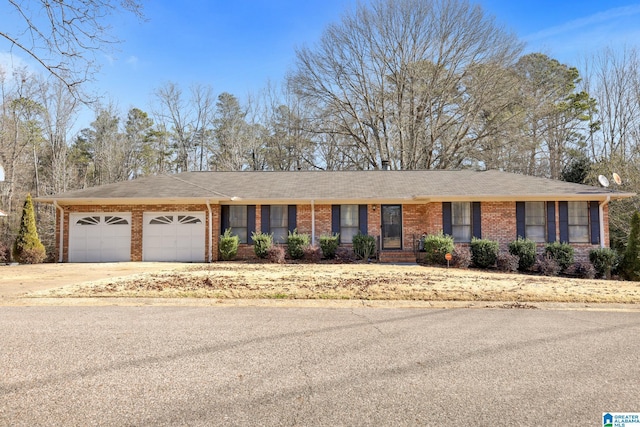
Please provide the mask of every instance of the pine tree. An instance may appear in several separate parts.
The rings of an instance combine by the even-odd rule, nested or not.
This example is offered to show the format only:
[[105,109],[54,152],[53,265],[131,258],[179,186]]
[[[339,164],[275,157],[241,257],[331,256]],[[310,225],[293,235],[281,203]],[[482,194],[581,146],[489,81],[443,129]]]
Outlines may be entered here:
[[620,268],[620,272],[625,279],[636,281],[640,280],[640,212],[636,211],[633,216],[631,222],[631,228],[627,246],[624,254]]
[[35,217],[33,204],[30,193],[28,194],[23,207],[20,228],[13,247],[13,256],[15,261],[22,263],[31,264],[42,263],[46,257],[46,252],[44,246],[39,239],[36,227]]

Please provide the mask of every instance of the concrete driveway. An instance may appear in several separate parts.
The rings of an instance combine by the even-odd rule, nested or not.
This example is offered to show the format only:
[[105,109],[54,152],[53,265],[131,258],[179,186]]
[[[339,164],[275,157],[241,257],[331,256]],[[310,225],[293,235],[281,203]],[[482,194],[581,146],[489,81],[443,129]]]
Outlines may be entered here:
[[191,264],[181,263],[137,262],[122,262],[120,263],[68,263],[21,265],[0,265],[0,299],[15,298],[30,292],[56,288],[72,284],[111,278],[128,276],[148,272],[170,271],[184,268]]

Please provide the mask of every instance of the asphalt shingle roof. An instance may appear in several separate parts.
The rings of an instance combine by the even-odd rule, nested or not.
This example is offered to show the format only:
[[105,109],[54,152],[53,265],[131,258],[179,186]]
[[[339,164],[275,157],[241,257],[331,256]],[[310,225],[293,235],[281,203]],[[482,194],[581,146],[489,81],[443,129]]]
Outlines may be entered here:
[[465,198],[476,201],[498,199],[537,198],[551,200],[568,199],[599,200],[631,197],[633,193],[623,193],[610,188],[597,187],[497,171],[445,170],[429,170],[425,171],[308,171],[286,172],[188,172],[172,175],[148,176],[133,180],[68,192],[37,200],[45,202],[62,201],[71,202],[85,200],[131,199],[131,201],[149,199],[210,199],[216,201],[242,200],[246,202],[272,200],[283,201],[398,200],[440,200]]

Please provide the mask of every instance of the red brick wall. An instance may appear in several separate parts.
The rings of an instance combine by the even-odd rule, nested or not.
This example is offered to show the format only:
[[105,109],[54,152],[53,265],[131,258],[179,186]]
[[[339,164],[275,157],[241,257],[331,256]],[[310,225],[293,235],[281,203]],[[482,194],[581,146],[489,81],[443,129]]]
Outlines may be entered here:
[[332,231],[332,216],[331,205],[315,205],[316,239],[316,244],[320,236],[325,235],[330,235]]
[[516,202],[481,202],[481,226],[482,238],[499,241],[501,251],[506,251],[509,243],[517,238],[516,209]]
[[[212,257],[214,261],[219,259],[218,247],[220,222],[220,205],[211,205],[213,228],[209,223],[209,212],[206,205],[201,204],[183,205],[172,204],[168,205],[99,205],[63,206],[64,213],[63,261],[68,261],[69,225],[69,212],[131,212],[132,218],[131,261],[142,261],[142,238],[143,212],[205,212],[206,223],[205,259],[208,259],[209,247],[209,230],[213,231],[212,244]],[[403,205],[403,247],[405,252],[413,252],[414,238],[425,234],[434,234],[442,232],[442,203],[434,202],[423,204],[411,204]],[[482,202],[482,237],[500,242],[501,250],[507,250],[507,244],[516,238],[515,202]],[[316,240],[323,234],[331,234],[331,205],[315,205],[315,230]],[[297,205],[297,225],[299,233],[312,233],[311,205]],[[381,205],[368,205],[368,233],[379,238],[381,231]],[[576,246],[576,259],[583,260],[588,259],[588,252],[597,245],[581,244]],[[255,257],[252,245],[242,244],[239,251],[239,259],[250,259]],[[609,247],[609,208],[607,204],[604,208],[604,224],[605,246]],[[256,207],[256,230],[261,231],[261,205]],[[59,249],[60,221],[58,209],[56,223],[56,242]],[[559,225],[558,210],[556,204],[556,235],[559,236]],[[539,244],[540,251],[545,244]]]

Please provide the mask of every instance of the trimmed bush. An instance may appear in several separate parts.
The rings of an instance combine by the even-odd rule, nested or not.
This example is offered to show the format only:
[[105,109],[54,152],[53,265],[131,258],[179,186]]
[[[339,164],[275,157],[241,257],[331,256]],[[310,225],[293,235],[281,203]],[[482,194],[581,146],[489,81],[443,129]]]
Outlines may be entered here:
[[546,245],[545,250],[545,254],[555,260],[559,267],[561,272],[565,270],[574,263],[574,248],[567,243],[554,242]]
[[631,222],[631,228],[626,249],[622,258],[619,269],[621,276],[627,280],[637,281],[640,280],[640,212],[636,211],[632,217]]
[[239,237],[236,235],[232,235],[230,227],[220,236],[219,249],[220,254],[222,260],[226,261],[231,260],[235,258],[237,254],[239,245]]
[[423,245],[425,252],[424,260],[426,264],[433,265],[448,265],[445,256],[448,253],[454,254],[455,249],[453,237],[442,234],[437,234],[435,235],[428,235],[423,238]]
[[320,247],[316,245],[310,245],[305,247],[302,259],[307,262],[316,263],[320,262],[322,260],[323,254]]
[[561,269],[556,260],[546,254],[545,256],[538,257],[533,267],[534,271],[546,276],[558,276]]
[[376,245],[375,238],[372,236],[359,233],[353,237],[353,250],[357,258],[366,261],[374,256],[376,251]]
[[266,257],[268,261],[272,263],[283,264],[285,261],[285,248],[281,245],[272,245],[267,251]]
[[536,261],[536,243],[529,239],[524,239],[519,237],[518,239],[509,243],[508,248],[510,254],[519,257],[519,262],[518,269],[521,271],[526,271],[532,268]]
[[597,248],[599,249],[594,249],[589,252],[589,259],[597,273],[597,277],[609,279],[611,278],[611,272],[616,266],[618,262],[618,256],[617,252],[609,248]]
[[519,267],[519,257],[510,253],[500,253],[497,257],[496,263],[498,271],[507,272],[516,272]]
[[33,203],[30,194],[28,194],[24,203],[20,227],[13,248],[13,258],[18,262],[28,264],[33,264],[42,263],[46,257],[46,251],[44,246],[39,239],[36,227],[35,217]]
[[258,258],[263,259],[267,258],[270,250],[273,246],[273,238],[272,234],[268,234],[260,232],[259,233],[253,232],[252,235],[253,244],[254,248],[254,252]]
[[292,232],[289,232],[287,239],[287,252],[290,258],[295,260],[302,259],[304,255],[305,248],[309,246],[310,242],[310,238],[308,234],[299,234],[296,229]]
[[481,239],[473,238],[470,245],[471,253],[471,258],[474,265],[479,268],[487,268],[494,267],[496,264],[499,251],[499,242],[486,239]]
[[336,252],[340,244],[339,239],[339,233],[334,235],[324,235],[320,236],[319,242],[323,257],[326,259],[334,259],[336,255]]
[[565,274],[576,277],[584,279],[591,279],[595,278],[596,274],[596,270],[590,262],[576,262],[570,266],[565,270]]
[[452,266],[459,268],[468,268],[471,264],[471,253],[468,247],[456,247],[452,255],[453,257],[452,262]]

